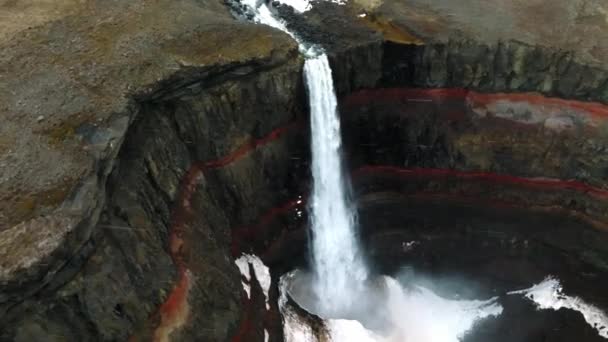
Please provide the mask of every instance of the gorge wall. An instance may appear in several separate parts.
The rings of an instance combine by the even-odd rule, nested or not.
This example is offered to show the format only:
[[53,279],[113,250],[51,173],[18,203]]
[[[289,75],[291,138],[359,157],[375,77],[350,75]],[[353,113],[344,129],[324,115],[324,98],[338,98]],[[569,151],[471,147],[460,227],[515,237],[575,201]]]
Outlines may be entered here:
[[[279,275],[297,264],[306,264],[306,221],[301,215],[308,191],[308,119],[298,46],[287,36],[269,28],[233,20],[221,2],[161,1],[156,4],[136,2],[115,7],[93,6],[75,9],[80,14],[41,24],[23,32],[13,27],[3,42],[0,68],[7,81],[2,85],[3,115],[0,143],[3,199],[0,220],[0,341],[263,341],[265,331],[273,342],[282,340],[276,284]],[[608,74],[602,65],[579,56],[579,52],[513,40],[497,41],[467,34],[457,37],[429,36],[427,31],[390,17],[392,1],[377,8],[322,3],[300,17],[283,7],[278,10],[296,32],[328,49],[341,106],[347,161],[353,171],[363,228],[372,249],[392,251],[377,258],[412,258],[401,243],[429,234],[419,216],[430,203],[454,203],[454,218],[476,207],[512,210],[516,214],[499,217],[551,216],[570,220],[552,232],[524,225],[518,236],[537,234],[539,243],[564,252],[572,275],[585,268],[587,278],[567,277],[566,286],[583,287],[590,282],[596,285],[587,292],[591,299],[608,308],[608,300],[598,291],[606,281],[606,235],[608,195],[606,161]],[[266,309],[261,288],[251,279],[251,294],[246,294],[234,259],[244,252],[255,252],[271,269],[270,307]],[[501,238],[489,241],[488,251],[512,237],[517,221],[494,230]],[[464,218],[456,235],[473,236]],[[434,232],[436,239],[447,239],[447,223]],[[510,245],[514,250],[524,243],[525,237]],[[473,244],[487,238],[472,236]],[[385,223],[371,219],[386,215]]]

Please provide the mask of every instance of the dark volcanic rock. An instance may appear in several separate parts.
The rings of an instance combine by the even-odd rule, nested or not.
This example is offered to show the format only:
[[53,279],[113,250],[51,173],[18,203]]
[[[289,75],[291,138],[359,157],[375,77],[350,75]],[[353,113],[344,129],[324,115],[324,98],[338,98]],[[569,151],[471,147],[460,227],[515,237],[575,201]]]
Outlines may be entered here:
[[[3,317],[2,337],[9,340],[24,335],[34,342],[50,334],[69,340],[125,340],[134,333],[144,341],[163,333],[155,330],[156,321],[148,322],[171,290],[178,275],[166,247],[176,218],[171,216],[184,174],[196,160],[213,161],[231,154],[247,141],[264,137],[274,129],[290,125],[298,121],[301,114],[300,62],[296,59],[286,65],[242,79],[235,79],[207,88],[203,78],[197,88],[190,84],[188,96],[181,90],[166,96],[171,99],[142,105],[142,115],[132,124],[109,183],[108,200],[92,242],[92,254],[80,269],[81,265],[73,265],[76,276],[57,292],[52,289],[42,292],[42,298],[28,298]],[[179,335],[181,339],[203,341],[224,340],[235,332],[241,313],[241,289],[239,275],[230,255],[231,228],[254,220],[262,210],[287,197],[286,190],[297,175],[290,170],[290,156],[298,149],[301,139],[285,138],[260,151],[245,151],[252,156],[243,155],[223,168],[206,174],[198,187],[191,204],[196,215],[186,225],[185,235],[190,243],[187,265],[195,280],[189,291],[189,309],[193,317]],[[225,126],[222,130],[208,128]]]
[[[608,41],[606,17],[606,4],[599,0],[568,0],[524,2],[493,0],[487,1],[461,0],[452,1],[432,0],[383,0],[379,1],[355,0],[360,10],[367,13],[366,20],[370,26],[385,33],[387,39],[399,42],[386,45],[382,86],[463,87],[490,92],[506,91],[511,92],[536,91],[553,96],[608,102],[608,61],[605,57],[608,50]],[[406,32],[417,38],[407,45],[407,39],[393,39],[393,31]]]
[[563,51],[526,44],[518,41],[499,42],[484,44],[474,40],[451,40],[445,43],[431,43],[427,45],[407,45],[391,43],[386,43],[384,53],[382,86],[389,87],[405,86],[434,88],[449,87],[461,87],[488,92],[540,92],[551,96],[608,102],[608,72],[603,68],[582,64],[576,61],[572,52]]
[[[136,1],[125,7],[72,8],[78,15],[47,22],[24,32],[14,26],[1,43],[0,69],[4,70],[1,96],[6,106],[0,109],[5,118],[0,141],[1,188],[4,195],[0,216],[0,341],[118,341],[133,338],[160,338],[185,324],[158,308],[181,285],[183,256],[178,263],[169,246],[176,218],[172,215],[185,173],[194,162],[219,160],[277,129],[297,121],[302,112],[301,65],[296,44],[286,35],[266,27],[235,22],[219,3],[161,2],[150,4]],[[230,228],[253,218],[282,195],[289,178],[289,150],[283,141],[260,153],[252,145],[238,155],[243,161],[211,176],[193,202],[201,216],[192,218],[187,235],[205,249],[188,256],[189,308],[195,318],[183,332],[192,340],[223,340],[233,333],[240,319],[241,283],[230,253]],[[172,324],[166,331],[158,331],[157,326],[167,321]],[[255,151],[256,157],[244,157]]]
[[375,87],[381,76],[382,56],[382,39],[381,35],[357,20],[355,10],[350,6],[340,5],[330,2],[314,2],[312,9],[302,14],[295,12],[291,7],[284,5],[278,7],[278,13],[287,23],[287,27],[294,32],[303,42],[321,45],[328,54],[334,77],[337,95],[344,95],[358,89]]
[[[606,223],[606,157],[602,152],[608,145],[602,128],[605,123],[604,106],[593,105],[585,110],[584,103],[562,101],[552,104],[556,100],[529,94],[495,96],[456,89],[438,90],[403,89],[362,91],[345,99],[342,106],[345,147],[352,168],[366,165],[413,170],[420,168],[445,170],[444,179],[462,176],[458,186],[469,182],[465,179],[467,172],[473,174],[488,173],[487,180],[495,178],[506,180],[510,176],[512,185],[518,185],[514,177],[524,178],[552,178],[554,183],[536,187],[552,191],[521,190],[499,192],[496,185],[485,190],[480,178],[474,178],[469,184],[479,187],[477,193],[498,199],[535,205],[556,206]],[[553,122],[571,122],[568,129],[557,128]]]

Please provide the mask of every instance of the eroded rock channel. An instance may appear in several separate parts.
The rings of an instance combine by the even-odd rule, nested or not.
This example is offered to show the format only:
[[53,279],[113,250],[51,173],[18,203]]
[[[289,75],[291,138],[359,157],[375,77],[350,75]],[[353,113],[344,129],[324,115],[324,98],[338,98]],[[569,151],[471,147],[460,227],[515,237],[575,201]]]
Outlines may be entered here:
[[[279,278],[291,269],[308,267],[307,199],[310,190],[308,109],[302,75],[303,61],[292,38],[270,28],[234,19],[225,3],[163,2],[153,4],[136,3],[117,8],[74,9],[81,13],[15,33],[14,27],[4,44],[0,70],[7,71],[4,116],[0,148],[3,175],[0,231],[0,341],[284,341],[285,335],[279,304]],[[322,2],[300,15],[285,5],[274,5],[290,29],[327,49],[339,100],[346,164],[352,177],[363,242],[377,273],[426,280],[440,296],[499,298],[505,313],[480,323],[462,341],[603,341],[600,326],[591,326],[577,310],[538,311],[534,302],[507,294],[541,282],[549,275],[560,278],[565,292],[608,313],[608,185],[608,70],[591,50],[563,45],[528,34],[521,40],[463,29],[457,16],[448,21],[447,9],[421,6],[415,1],[384,1],[372,6],[363,0],[342,5]],[[245,253],[258,256],[269,269],[271,282],[266,294],[252,263],[249,278],[242,275],[234,261]],[[322,336],[328,327],[292,302],[294,309]],[[89,30],[86,13],[107,21]],[[114,26],[131,29],[117,39]],[[19,67],[29,71],[22,76],[9,71]],[[73,45],[58,46],[68,35]],[[40,40],[43,52],[31,53]],[[141,28],[154,21],[157,29]]]

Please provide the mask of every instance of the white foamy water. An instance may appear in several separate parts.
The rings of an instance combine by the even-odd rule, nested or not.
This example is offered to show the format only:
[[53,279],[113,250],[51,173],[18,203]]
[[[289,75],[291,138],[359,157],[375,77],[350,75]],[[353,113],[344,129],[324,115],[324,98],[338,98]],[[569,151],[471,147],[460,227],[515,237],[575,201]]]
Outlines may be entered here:
[[290,32],[287,28],[284,21],[280,19],[275,17],[268,6],[263,1],[257,0],[241,0],[242,4],[247,6],[255,13],[254,22],[270,26],[287,33],[295,39],[298,40],[293,33]]
[[535,303],[539,309],[545,309],[558,310],[562,308],[578,311],[582,314],[586,322],[596,330],[600,336],[608,339],[608,316],[601,310],[595,306],[587,303],[578,297],[574,297],[568,296],[563,293],[563,288],[560,282],[555,278],[551,277],[547,277],[544,281],[529,288],[524,290],[510,292],[509,294],[521,294]]
[[[292,7],[295,11],[300,13],[305,12],[311,9],[312,8],[311,1],[305,0],[279,0],[280,3],[288,5]],[[346,3],[346,0],[324,0],[326,1],[335,3],[340,4],[342,5]]]
[[388,292],[384,305],[387,309],[392,329],[383,341],[398,342],[459,342],[464,335],[471,330],[476,322],[482,319],[494,316],[499,316],[504,309],[497,303],[497,298],[492,298],[488,300],[450,300],[439,296],[424,287],[416,286],[404,289],[397,281],[385,276],[385,281]]
[[[395,279],[385,276],[379,278],[377,282],[380,286],[369,290],[375,292],[372,300],[376,310],[369,310],[368,319],[373,321],[380,313],[387,322],[384,329],[373,331],[366,328],[359,321],[342,319],[324,319],[326,332],[317,333],[311,328],[310,323],[300,317],[287,305],[287,292],[302,290],[302,284],[293,282],[303,281],[296,271],[282,277],[280,288],[282,300],[280,306],[284,319],[286,342],[314,342],[319,341],[354,342],[458,342],[480,320],[501,314],[503,310],[494,297],[488,300],[451,300],[438,296],[426,288],[417,286],[403,288]],[[355,298],[359,302],[366,302],[366,297]]]

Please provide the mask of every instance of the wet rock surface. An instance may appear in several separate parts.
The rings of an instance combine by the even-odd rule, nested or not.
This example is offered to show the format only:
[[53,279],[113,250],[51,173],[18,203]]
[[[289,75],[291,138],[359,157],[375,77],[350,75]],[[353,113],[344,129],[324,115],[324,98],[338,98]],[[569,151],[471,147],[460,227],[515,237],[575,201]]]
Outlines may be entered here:
[[[551,212],[539,212],[527,207],[511,207],[477,198],[467,198],[467,190],[461,190],[452,194],[435,182],[428,183],[413,180],[401,181],[405,186],[423,188],[425,183],[431,190],[429,196],[385,182],[383,175],[376,175],[372,181],[355,176],[353,183],[356,189],[361,235],[375,272],[392,275],[407,283],[410,278],[425,285],[441,296],[453,299],[485,299],[497,296],[504,310],[498,318],[489,318],[478,323],[472,332],[466,335],[462,341],[537,341],[541,340],[568,341],[577,338],[583,341],[603,341],[602,337],[586,322],[581,314],[572,310],[538,310],[532,302],[520,296],[506,294],[511,291],[527,288],[551,275],[560,279],[568,296],[576,296],[606,311],[608,301],[602,289],[607,285],[605,258],[606,250],[604,243],[607,234],[579,220]],[[275,212],[275,217],[259,232],[284,229],[279,235],[290,235],[280,260],[268,258],[264,261],[279,273],[285,270],[286,255],[292,262],[289,268],[307,268],[305,238],[298,233],[306,229],[305,223],[285,224],[293,214],[289,211]],[[264,248],[256,250],[264,256]]]
[[507,295],[510,291],[527,288],[540,282],[549,275],[560,278],[566,294],[576,296],[605,310],[608,306],[607,298],[600,289],[608,282],[605,270],[586,259],[587,255],[601,251],[603,247],[593,246],[592,240],[607,238],[585,224],[556,215],[493,207],[480,202],[467,203],[457,198],[450,200],[430,200],[388,190],[384,193],[369,193],[360,198],[361,225],[369,251],[379,270],[406,279],[421,279],[437,293],[448,298],[473,299],[498,297],[504,311],[500,316],[480,321],[462,341],[543,341],[569,341],[577,338],[583,341],[603,341],[592,327],[587,324],[580,313],[570,310],[537,310],[534,304],[521,296]]
[[[491,95],[471,93],[457,89],[447,90],[393,89],[357,93],[345,100],[342,107],[346,149],[353,168],[366,165],[394,167],[397,175],[399,168],[407,169],[426,168],[446,180],[460,179],[462,187],[479,187],[475,192],[480,196],[489,196],[500,200],[526,203],[530,205],[555,206],[581,213],[601,222],[605,222],[605,160],[601,151],[607,143],[603,133],[604,115],[591,114],[581,108],[570,111],[564,117],[578,122],[579,128],[564,130],[547,127],[548,117],[533,119],[539,112],[534,107],[548,109],[548,113],[559,113],[550,108],[549,99],[522,95],[523,101],[510,101],[508,95],[494,99]],[[487,181],[494,176],[478,174],[486,172],[506,176],[501,179],[517,186],[518,179],[508,180],[509,176],[528,178],[553,178],[555,185],[530,185],[541,189],[531,191],[504,191],[498,186],[491,192],[483,191],[490,183],[479,183],[485,176]],[[470,183],[466,179],[466,171],[481,177],[472,177]],[[580,191],[568,192],[579,185]],[[553,193],[541,190],[549,186]],[[566,108],[565,102],[559,108]],[[413,173],[410,178],[417,178]]]
[[386,44],[383,64],[388,67],[384,68],[381,84],[386,87],[405,86],[434,88],[439,87],[462,87],[488,92],[538,92],[552,96],[593,101],[608,102],[608,74],[604,66],[591,66],[577,61],[573,52],[527,44],[517,41],[496,42],[495,44],[481,44],[475,40],[459,40],[455,39],[444,43],[430,43],[426,45],[403,45],[391,43]]

